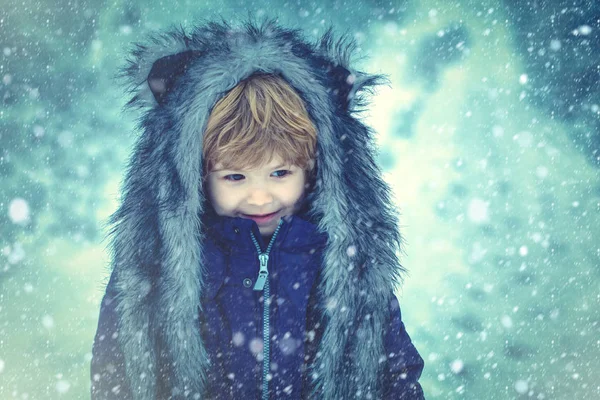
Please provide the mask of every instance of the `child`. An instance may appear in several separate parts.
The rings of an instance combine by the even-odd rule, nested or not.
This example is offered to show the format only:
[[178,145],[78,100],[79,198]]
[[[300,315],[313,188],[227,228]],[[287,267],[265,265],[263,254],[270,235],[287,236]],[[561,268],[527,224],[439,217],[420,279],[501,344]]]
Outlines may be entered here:
[[141,133],[125,179],[122,204],[111,218],[113,271],[102,303],[91,368],[92,399],[369,399],[424,399],[419,379],[424,364],[405,330],[394,291],[403,273],[397,257],[401,241],[388,189],[375,162],[371,132],[353,114],[364,103],[360,95],[383,79],[354,71],[348,65],[352,42],[334,41],[329,30],[317,45],[307,43],[298,32],[284,29],[272,20],[261,24],[247,23],[241,29],[214,23],[196,28],[190,36],[177,30],[152,38],[148,45],[138,45],[125,72],[135,94],[129,105],[147,108],[140,123]]

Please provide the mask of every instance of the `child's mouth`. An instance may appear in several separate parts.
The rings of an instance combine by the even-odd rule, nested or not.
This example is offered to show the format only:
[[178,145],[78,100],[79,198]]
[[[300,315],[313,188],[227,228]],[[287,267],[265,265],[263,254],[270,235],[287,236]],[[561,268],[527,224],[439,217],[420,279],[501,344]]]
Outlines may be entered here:
[[251,215],[243,214],[245,218],[248,218],[253,220],[258,224],[264,224],[271,221],[277,214],[278,213],[277,211],[270,214],[256,215]]

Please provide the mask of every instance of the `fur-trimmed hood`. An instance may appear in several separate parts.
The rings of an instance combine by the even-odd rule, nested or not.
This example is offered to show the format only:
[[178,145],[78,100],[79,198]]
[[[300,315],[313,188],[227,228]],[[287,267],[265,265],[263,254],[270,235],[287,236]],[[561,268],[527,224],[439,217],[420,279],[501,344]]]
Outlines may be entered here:
[[[202,222],[208,206],[202,187],[202,134],[211,110],[217,101],[242,80],[257,72],[280,74],[300,95],[317,130],[317,182],[309,196],[306,217],[328,236],[319,294],[327,302],[320,307],[327,322],[316,363],[311,366],[314,387],[322,400],[352,399],[359,393],[377,396],[380,360],[383,355],[382,332],[386,315],[382,310],[402,278],[403,271],[398,259],[401,244],[396,209],[391,205],[390,192],[376,164],[372,132],[357,119],[357,111],[366,104],[365,96],[375,84],[385,82],[385,78],[356,71],[350,64],[356,44],[348,36],[335,39],[330,29],[315,43],[306,42],[299,31],[285,29],[272,19],[261,23],[248,22],[238,27],[214,23],[198,26],[188,33],[180,28],[152,36],[143,44],[137,44],[122,74],[133,97],[128,106],[141,109],[140,132],[123,185],[122,203],[110,220],[110,235],[119,323],[119,340],[125,356],[128,377],[136,399],[155,399],[158,359],[167,352],[173,361],[172,386],[181,397],[202,398],[208,365],[206,350],[197,328],[198,312],[208,269],[203,260],[204,231]],[[164,348],[156,349],[156,332],[161,332]]]

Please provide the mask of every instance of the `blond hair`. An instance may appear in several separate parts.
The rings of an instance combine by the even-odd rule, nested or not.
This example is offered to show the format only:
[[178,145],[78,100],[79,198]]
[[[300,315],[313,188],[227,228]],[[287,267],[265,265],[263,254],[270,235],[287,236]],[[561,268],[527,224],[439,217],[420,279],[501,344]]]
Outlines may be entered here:
[[281,76],[270,74],[255,74],[242,81],[217,102],[210,114],[204,134],[203,143],[203,159],[204,177],[213,170],[217,163],[222,163],[225,169],[242,169],[258,167],[267,164],[277,155],[286,163],[297,165],[312,175],[314,164],[317,131],[308,114],[303,101],[293,88]]

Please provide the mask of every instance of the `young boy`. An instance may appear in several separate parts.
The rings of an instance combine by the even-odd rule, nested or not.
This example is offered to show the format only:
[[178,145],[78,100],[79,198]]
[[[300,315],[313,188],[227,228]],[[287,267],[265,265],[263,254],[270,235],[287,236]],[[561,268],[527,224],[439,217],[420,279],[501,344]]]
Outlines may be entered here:
[[424,364],[404,328],[394,290],[401,279],[397,217],[373,155],[371,133],[352,113],[363,103],[359,95],[381,78],[352,71],[347,63],[352,44],[344,46],[342,39],[334,46],[329,31],[318,46],[305,42],[299,34],[267,21],[259,26],[248,22],[242,29],[216,24],[196,28],[190,37],[177,30],[152,39],[150,46],[138,46],[126,72],[135,95],[130,104],[147,108],[140,125],[142,131],[124,183],[123,203],[111,218],[113,269],[102,305],[92,357],[92,399],[355,399],[423,399],[419,378]]

